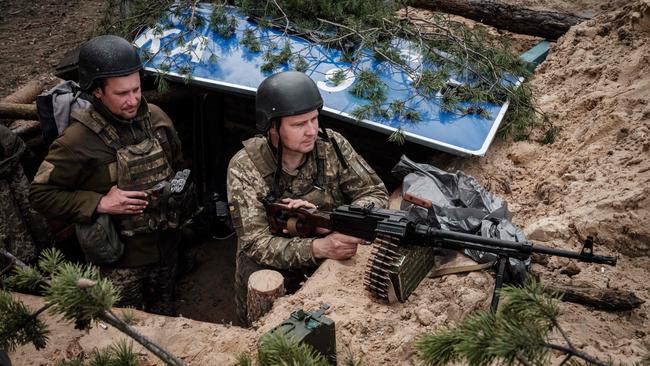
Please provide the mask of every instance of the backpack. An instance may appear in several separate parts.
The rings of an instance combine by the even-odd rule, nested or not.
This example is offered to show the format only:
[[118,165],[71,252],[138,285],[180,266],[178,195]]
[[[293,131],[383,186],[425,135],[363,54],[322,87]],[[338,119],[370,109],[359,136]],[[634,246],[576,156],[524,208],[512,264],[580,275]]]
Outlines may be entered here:
[[45,146],[48,147],[63,131],[67,127],[69,123],[70,112],[75,108],[87,108],[91,105],[90,101],[79,97],[81,93],[80,87],[76,82],[68,80],[39,95],[36,100],[37,111],[40,123]]

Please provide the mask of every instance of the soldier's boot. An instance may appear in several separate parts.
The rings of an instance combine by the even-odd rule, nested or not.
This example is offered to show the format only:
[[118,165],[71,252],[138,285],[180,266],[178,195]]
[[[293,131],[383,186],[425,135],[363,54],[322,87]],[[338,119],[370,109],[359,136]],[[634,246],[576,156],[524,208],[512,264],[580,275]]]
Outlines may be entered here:
[[102,276],[109,279],[120,291],[120,299],[116,304],[117,306],[124,307],[132,307],[138,309],[144,309],[145,298],[144,293],[144,288],[148,275],[146,267],[138,267],[136,268],[113,268],[109,269],[101,268]]

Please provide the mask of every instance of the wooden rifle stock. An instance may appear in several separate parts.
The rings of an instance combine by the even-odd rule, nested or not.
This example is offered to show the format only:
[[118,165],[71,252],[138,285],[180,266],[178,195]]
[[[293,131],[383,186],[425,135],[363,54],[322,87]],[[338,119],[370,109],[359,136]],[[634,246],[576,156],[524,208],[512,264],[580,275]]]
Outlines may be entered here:
[[287,231],[291,236],[312,237],[316,235],[316,228],[322,228],[332,230],[330,218],[330,213],[322,212],[315,208],[289,208],[287,204],[279,203],[267,203],[266,208],[270,231],[274,234],[280,235]]

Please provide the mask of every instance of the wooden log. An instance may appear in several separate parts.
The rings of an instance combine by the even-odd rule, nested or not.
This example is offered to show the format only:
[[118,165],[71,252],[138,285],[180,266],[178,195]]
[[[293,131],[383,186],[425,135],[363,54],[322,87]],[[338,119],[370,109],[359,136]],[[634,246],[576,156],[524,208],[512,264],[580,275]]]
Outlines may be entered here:
[[61,81],[57,78],[51,77],[43,77],[36,79],[31,80],[17,89],[17,90],[5,97],[0,101],[1,102],[24,104],[28,104],[34,102],[37,96],[50,86],[55,81]]
[[279,272],[272,270],[259,270],[250,275],[248,282],[247,299],[247,311],[249,323],[252,323],[271,310],[275,299],[285,294],[284,281],[284,277]]
[[35,104],[22,104],[16,103],[0,102],[0,119],[17,119],[34,120],[38,120],[37,109]]
[[551,40],[556,40],[567,32],[569,28],[588,19],[572,14],[548,11],[535,10],[507,4],[492,0],[411,0],[409,5],[419,8],[443,12],[460,16],[515,33],[541,37]]
[[38,134],[40,135],[41,131],[41,125],[39,121],[29,120],[16,120],[8,126],[11,131],[20,137],[24,139],[26,136]]
[[545,291],[550,293],[554,292],[563,294],[562,300],[565,301],[589,306],[599,310],[616,311],[628,311],[639,307],[646,301],[638,298],[634,292],[619,289],[605,288],[600,288],[581,286],[571,286],[545,283]]

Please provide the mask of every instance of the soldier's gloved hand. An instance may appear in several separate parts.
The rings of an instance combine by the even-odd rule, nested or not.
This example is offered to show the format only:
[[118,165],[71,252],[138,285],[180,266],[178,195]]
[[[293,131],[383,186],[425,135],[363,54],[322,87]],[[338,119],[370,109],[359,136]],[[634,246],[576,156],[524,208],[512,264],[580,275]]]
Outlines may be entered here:
[[323,238],[315,239],[312,245],[312,251],[315,258],[326,258],[340,260],[348,259],[355,255],[359,244],[363,244],[364,240],[356,237],[346,235],[336,232],[332,232],[332,233]]
[[125,191],[120,189],[115,186],[111,187],[108,193],[102,197],[96,209],[97,213],[114,215],[117,214],[141,214],[147,205],[146,197],[146,193],[141,191]]

